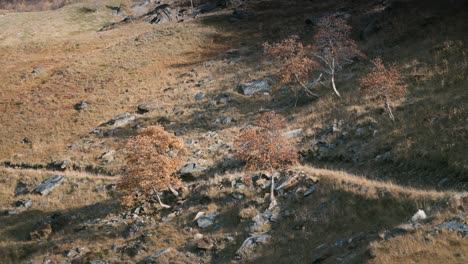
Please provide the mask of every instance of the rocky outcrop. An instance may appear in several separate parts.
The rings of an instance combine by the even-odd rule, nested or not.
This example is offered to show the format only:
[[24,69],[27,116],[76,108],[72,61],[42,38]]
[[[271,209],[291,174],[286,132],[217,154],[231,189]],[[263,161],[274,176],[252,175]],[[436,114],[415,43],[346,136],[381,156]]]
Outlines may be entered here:
[[62,183],[65,179],[64,177],[59,175],[56,175],[49,178],[40,184],[34,191],[34,192],[42,195],[46,195],[48,194],[54,189]]
[[263,92],[271,92],[272,88],[271,86],[273,82],[269,79],[259,79],[257,80],[253,80],[249,82],[241,84],[238,87],[241,93],[247,96],[249,96]]

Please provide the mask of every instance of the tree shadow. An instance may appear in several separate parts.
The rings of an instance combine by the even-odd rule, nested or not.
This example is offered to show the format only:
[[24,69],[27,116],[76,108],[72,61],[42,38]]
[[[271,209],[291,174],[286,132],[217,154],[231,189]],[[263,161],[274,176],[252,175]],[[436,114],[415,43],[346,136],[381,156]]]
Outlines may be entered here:
[[[97,229],[89,230],[87,225],[90,221],[103,218],[119,210],[120,206],[117,204],[115,199],[109,199],[85,206],[69,209],[53,211],[31,210],[26,210],[15,215],[5,216],[0,216],[3,228],[0,234],[4,238],[8,237],[10,242],[15,242],[7,246],[0,247],[0,251],[6,255],[10,255],[13,259],[24,259],[33,255],[38,252],[54,250],[54,246],[73,241],[89,241],[85,243],[99,240],[103,241],[109,238],[114,237],[114,233],[105,232],[105,229]],[[41,235],[33,237],[30,235],[35,230],[44,232]]]

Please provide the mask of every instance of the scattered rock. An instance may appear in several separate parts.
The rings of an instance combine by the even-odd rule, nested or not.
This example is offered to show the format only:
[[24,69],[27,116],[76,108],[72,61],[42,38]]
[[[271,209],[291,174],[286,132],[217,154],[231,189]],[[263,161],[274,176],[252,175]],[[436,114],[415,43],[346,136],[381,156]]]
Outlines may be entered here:
[[229,117],[224,118],[221,122],[223,125],[226,125],[236,120],[233,119],[235,118]]
[[39,75],[45,73],[45,69],[44,69],[41,67],[36,67],[36,69],[35,67],[31,73],[37,75]]
[[271,238],[271,236],[267,234],[261,233],[254,233],[243,242],[241,246],[237,251],[236,254],[241,257],[248,257],[253,249],[256,245],[257,244],[264,244],[268,242]]
[[19,200],[15,202],[15,206],[18,208],[23,208],[25,209],[31,207],[33,203],[32,204],[32,200],[28,199],[29,200]]
[[112,263],[110,261],[102,260],[91,260],[87,263],[90,264],[108,264]]
[[204,215],[205,215],[205,212],[201,211],[197,213],[193,220],[194,221],[198,220],[200,218]]
[[174,21],[178,21],[178,16],[177,12],[172,9],[168,4],[162,4],[157,7],[152,11],[146,14],[144,20],[149,21],[149,23],[154,24],[160,24]]
[[287,132],[283,134],[286,138],[290,139],[293,138],[298,137],[303,133],[303,129],[301,128],[293,130]]
[[77,247],[72,249],[71,249],[66,252],[65,256],[72,258],[78,258],[82,256],[88,252],[89,252],[89,249],[85,247]]
[[34,187],[33,185],[24,183],[24,182],[19,181],[15,189],[15,196],[22,195],[29,193]]
[[147,248],[140,243],[135,243],[133,242],[131,243],[123,248],[122,247],[122,252],[123,252],[129,256],[132,257],[134,257],[138,255],[143,252],[147,251]]
[[204,93],[202,92],[198,92],[195,96],[195,100],[199,101],[203,99],[204,97]]
[[446,229],[452,231],[459,232],[465,238],[467,238],[468,236],[468,224],[461,219],[456,219],[452,220],[446,221],[441,224],[438,225],[437,228],[442,229]]
[[81,110],[89,106],[90,104],[90,103],[86,101],[82,101],[74,105],[74,109],[79,111],[80,110]]
[[109,162],[113,161],[114,157],[114,155],[116,152],[115,150],[111,150],[109,151],[108,151],[104,153],[99,156],[99,159],[106,161],[104,162]]
[[411,221],[416,222],[420,220],[423,220],[427,218],[426,214],[423,210],[419,210],[412,216]]
[[201,228],[205,228],[210,226],[213,225],[217,216],[221,214],[218,212],[213,212],[215,213],[201,217],[196,220],[197,221],[197,225]]
[[258,79],[260,80],[255,80],[239,85],[240,90],[244,95],[249,96],[259,93],[264,92],[270,92],[271,90],[271,85],[272,81],[268,79]]
[[68,161],[66,160],[56,160],[58,161],[54,161],[48,164],[47,165],[47,169],[52,170],[61,171],[65,171],[67,169]]
[[313,193],[315,189],[315,186],[317,185],[312,185],[314,186],[309,187],[305,193],[304,192],[304,197],[306,197]]
[[125,112],[114,117],[114,118],[107,122],[107,125],[115,127],[119,127],[124,126],[130,123],[136,119],[136,117],[135,116],[130,114],[127,112]]
[[31,144],[32,142],[32,141],[29,137],[25,137],[22,139],[22,143],[25,144]]
[[199,240],[203,238],[203,234],[198,233],[194,235],[194,239],[197,240]]
[[215,100],[215,104],[218,105],[224,105],[228,103],[231,99],[229,95],[230,94],[226,94],[222,93],[223,94],[218,95]]
[[183,167],[180,172],[182,176],[183,175],[194,175],[199,174],[205,171],[208,168],[199,165],[195,163],[191,164],[189,164]]
[[122,235],[126,239],[134,236],[144,224],[144,223],[140,221],[136,221],[136,222],[127,226]]
[[43,182],[34,190],[37,194],[38,193],[42,195],[46,195],[49,194],[52,190],[62,183],[65,179],[63,176],[58,175],[54,175]]
[[137,107],[137,111],[139,114],[143,114],[154,111],[159,110],[162,108],[162,104],[158,102],[147,102],[145,103],[139,104]]

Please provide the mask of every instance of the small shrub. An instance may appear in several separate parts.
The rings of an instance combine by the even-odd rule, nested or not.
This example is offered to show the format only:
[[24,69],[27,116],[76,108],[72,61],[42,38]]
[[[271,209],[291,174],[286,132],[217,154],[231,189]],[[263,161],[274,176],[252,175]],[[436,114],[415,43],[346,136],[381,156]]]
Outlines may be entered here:
[[[310,58],[313,50],[312,46],[308,45],[304,46],[299,40],[298,36],[294,35],[280,42],[271,44],[267,43],[264,43],[264,52],[274,60],[279,70],[278,75],[280,78],[281,82],[286,83],[298,82],[303,89],[309,94],[317,97],[318,95],[310,91],[308,87],[304,84],[304,80],[306,80],[311,72],[319,67],[321,65]],[[297,100],[299,90],[294,88],[293,90]]]
[[345,20],[332,16],[328,16],[319,20],[318,25],[318,30],[314,38],[314,42],[315,56],[322,65],[322,71],[327,74],[330,75],[332,88],[337,96],[342,97],[336,88],[335,79],[336,74],[342,69],[344,65],[351,63],[353,58],[357,56],[366,57],[363,53],[359,51],[357,44],[350,38],[351,28],[346,22]]
[[274,179],[276,170],[284,170],[290,165],[296,163],[298,156],[294,145],[290,143],[281,131],[285,124],[281,117],[274,112],[268,112],[259,116],[258,121],[258,126],[249,128],[244,130],[235,141],[235,147],[237,151],[236,157],[246,163],[244,169],[247,171],[265,171],[269,173],[271,177],[271,194],[270,194],[272,205],[275,203],[274,192]]
[[376,97],[384,102],[384,107],[393,123],[395,120],[394,116],[392,112],[391,104],[391,100],[397,98],[404,96],[406,92],[407,86],[402,83],[402,77],[400,71],[394,66],[386,67],[380,58],[377,58],[373,60],[372,59],[373,67],[370,72],[364,77],[360,79],[361,92],[366,95],[376,96]]
[[171,133],[165,131],[162,126],[156,125],[138,130],[138,135],[129,139],[126,146],[127,153],[127,166],[124,174],[118,183],[118,189],[122,195],[121,203],[125,206],[131,206],[136,202],[142,202],[156,196],[160,204],[164,207],[169,207],[161,203],[157,192],[169,189],[180,184],[180,180],[175,173],[180,167],[182,160],[181,154],[185,152],[182,141]]

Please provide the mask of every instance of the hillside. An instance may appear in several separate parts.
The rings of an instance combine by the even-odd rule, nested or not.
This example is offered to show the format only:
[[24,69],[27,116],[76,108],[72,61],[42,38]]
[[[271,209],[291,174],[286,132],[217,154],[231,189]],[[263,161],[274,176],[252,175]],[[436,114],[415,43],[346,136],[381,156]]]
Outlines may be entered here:
[[[0,123],[0,214],[0,254],[0,263],[464,263],[468,261],[468,195],[468,171],[467,52],[468,4],[461,0],[445,1],[404,0],[400,1],[274,1],[195,1],[193,11],[188,1],[135,1],[127,11],[118,0],[99,0],[67,5],[59,9],[39,12],[0,12]],[[351,37],[365,56],[344,67],[336,79],[341,98],[333,94],[328,76],[312,88],[319,98],[300,93],[297,102],[289,88],[296,84],[282,84],[278,76],[278,64],[264,53],[262,43],[279,41],[291,35],[298,35],[305,44],[313,44],[319,18],[329,15],[345,19],[352,28]],[[182,175],[183,184],[176,198],[169,190],[161,195],[173,208],[163,209],[155,202],[129,209],[120,207],[115,185],[127,165],[125,144],[140,128],[158,124],[182,139],[187,150],[183,167],[195,170]],[[282,173],[275,188],[279,205],[273,210],[268,209],[268,176],[258,172],[245,172],[235,156],[234,139],[262,113],[274,110],[286,119],[287,127],[283,132],[295,143],[301,158],[300,164]],[[376,57],[400,68],[408,91],[405,96],[393,102],[395,122],[391,122],[379,100],[361,95],[359,80],[369,71],[371,59]],[[35,186],[54,175],[64,176],[63,182],[48,195],[35,194]],[[252,96],[242,93],[242,85],[254,81],[266,82],[268,89]],[[15,194],[17,186],[28,186],[26,194]],[[426,217],[411,219],[419,210],[423,210]],[[202,222],[193,219],[203,211]],[[246,175],[254,177],[252,182],[243,181]]]

